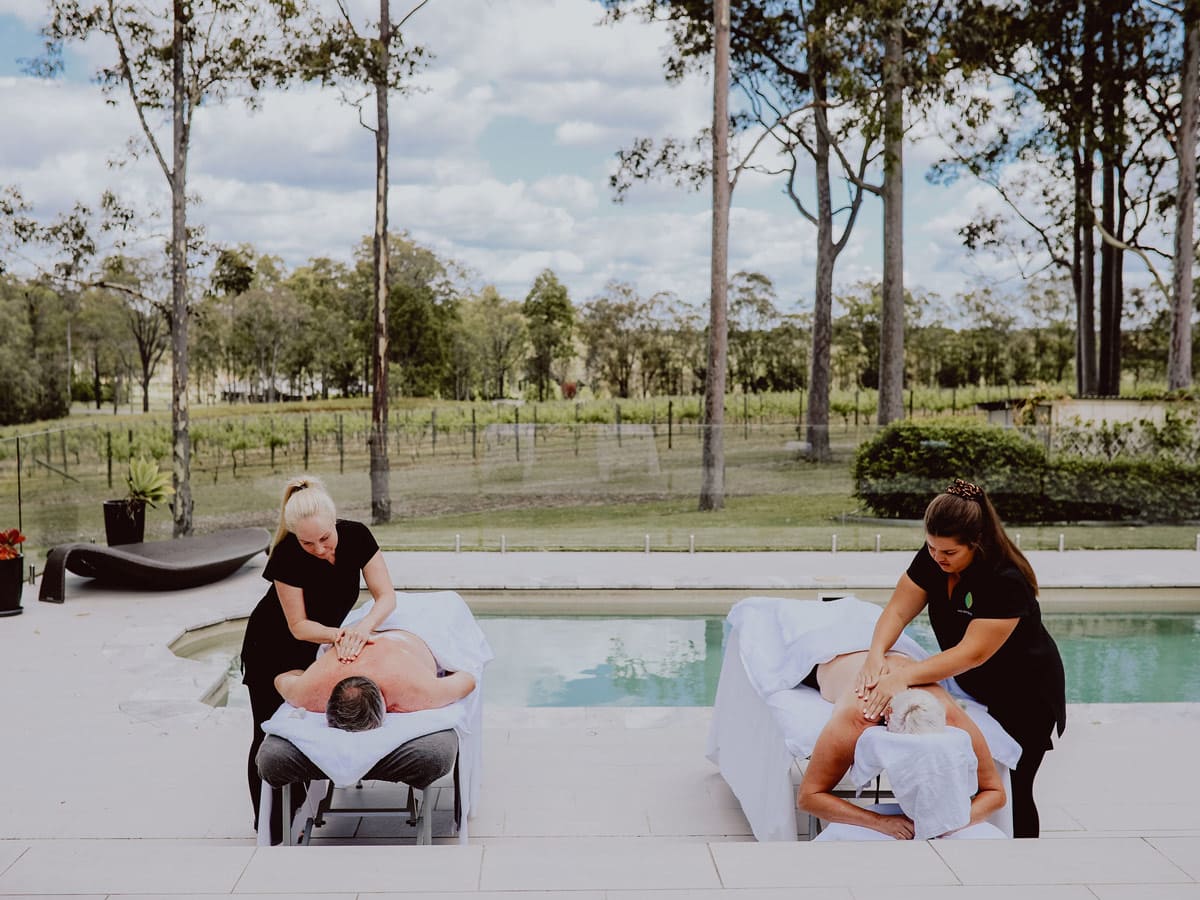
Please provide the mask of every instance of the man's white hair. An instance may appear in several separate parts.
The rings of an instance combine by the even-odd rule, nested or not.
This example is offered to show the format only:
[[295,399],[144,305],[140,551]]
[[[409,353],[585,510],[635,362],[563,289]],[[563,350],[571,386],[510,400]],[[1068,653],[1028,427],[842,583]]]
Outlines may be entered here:
[[946,727],[945,709],[939,701],[927,691],[911,688],[898,693],[892,698],[886,726],[889,732],[911,734],[921,734],[940,731]]

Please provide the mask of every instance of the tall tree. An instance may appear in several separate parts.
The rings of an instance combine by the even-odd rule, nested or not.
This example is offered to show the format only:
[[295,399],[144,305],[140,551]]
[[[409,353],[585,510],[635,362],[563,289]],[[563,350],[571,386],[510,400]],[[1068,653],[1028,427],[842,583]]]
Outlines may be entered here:
[[[328,20],[310,8],[290,54],[302,79],[330,84],[368,86],[369,94],[352,101],[359,111],[360,121],[375,137],[375,198],[372,246],[374,266],[372,294],[374,312],[371,363],[372,405],[370,448],[371,511],[373,524],[391,521],[388,445],[389,389],[389,340],[388,317],[389,295],[388,205],[389,184],[388,161],[390,139],[389,116],[389,93],[411,91],[411,79],[427,52],[420,46],[407,47],[403,35],[404,24],[430,0],[422,0],[393,24],[390,0],[379,0],[379,18],[374,36],[361,34],[344,2],[338,0],[339,17]],[[363,120],[363,106],[369,97],[374,100],[374,126]]]
[[605,382],[612,393],[621,398],[631,397],[631,388],[643,339],[643,324],[648,304],[628,283],[609,282],[603,293],[583,305],[579,324],[580,332],[586,348],[586,367],[591,377]]
[[566,288],[550,269],[545,269],[537,276],[524,302],[523,310],[527,325],[531,354],[528,364],[529,372],[537,387],[539,400],[545,400],[549,384],[554,380],[553,370],[555,363],[570,353],[572,332],[574,325],[574,310]]
[[1194,218],[1196,198],[1196,168],[1198,80],[1200,73],[1200,1],[1185,0],[1182,18],[1183,44],[1180,79],[1180,108],[1175,140],[1178,177],[1175,208],[1175,228],[1171,298],[1170,333],[1167,368],[1168,390],[1190,389],[1192,382],[1192,342],[1194,235]]
[[724,507],[725,489],[724,410],[728,348],[727,343],[728,240],[731,187],[729,175],[730,0],[713,0],[713,88],[712,221],[709,344],[705,389],[705,425],[702,446],[702,465],[699,510],[718,510]]
[[155,279],[155,268],[146,260],[134,259],[123,256],[114,256],[105,260],[103,266],[103,283],[111,295],[120,298],[121,315],[128,337],[133,340],[128,345],[136,359],[129,361],[131,371],[135,360],[142,390],[142,412],[149,412],[149,387],[155,371],[170,345],[168,322],[165,312],[167,304],[161,299],[164,293],[161,279]]
[[971,1],[963,17],[975,27],[958,29],[954,36],[958,51],[977,61],[979,73],[989,76],[991,90],[958,91],[959,107],[950,122],[955,159],[950,168],[961,167],[994,185],[1030,239],[1012,240],[1001,217],[980,219],[963,230],[967,245],[1018,249],[1024,260],[1041,267],[1052,266],[1070,274],[1076,310],[1076,390],[1082,394],[1119,392],[1124,255],[1131,250],[1153,268],[1147,253],[1161,254],[1141,237],[1169,228],[1161,214],[1175,202],[1175,186],[1161,183],[1172,154],[1163,134],[1175,135],[1179,91],[1179,31],[1170,20],[1179,14],[1164,3],[1130,0],[1103,4],[1073,0],[1046,0],[1040,3]]
[[737,272],[730,283],[729,320],[730,375],[746,394],[766,389],[766,372],[769,338],[778,318],[774,285],[766,275],[753,272]]
[[[270,31],[259,5],[238,0],[173,0],[166,8],[113,0],[85,4],[74,0],[50,0],[50,21],[43,30],[48,50],[39,67],[46,74],[61,70],[63,45],[99,36],[113,51],[116,59],[98,69],[98,79],[108,94],[127,93],[144,139],[167,182],[171,199],[171,253],[172,428],[173,533],[178,536],[192,532],[193,506],[190,479],[191,448],[189,428],[188,365],[189,342],[187,174],[194,111],[241,90],[249,101],[272,74],[278,72]],[[165,139],[162,117],[170,118],[170,140]]]
[[526,329],[520,303],[506,299],[490,284],[474,299],[467,301],[463,314],[463,322],[471,338],[473,353],[479,368],[484,396],[501,399],[507,396],[509,377],[525,354],[526,346]]
[[888,9],[884,23],[882,71],[884,100],[883,148],[883,262],[879,393],[877,423],[882,426],[903,417],[904,333],[903,226],[904,62],[903,40],[905,27],[904,3],[895,3]]

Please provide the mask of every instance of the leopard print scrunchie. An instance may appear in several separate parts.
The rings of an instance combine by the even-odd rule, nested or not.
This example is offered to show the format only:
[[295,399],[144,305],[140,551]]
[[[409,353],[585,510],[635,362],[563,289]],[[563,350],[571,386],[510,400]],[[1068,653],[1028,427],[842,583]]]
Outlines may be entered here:
[[955,479],[953,483],[946,488],[945,492],[968,500],[972,500],[982,503],[984,495],[983,489],[973,483],[960,479]]

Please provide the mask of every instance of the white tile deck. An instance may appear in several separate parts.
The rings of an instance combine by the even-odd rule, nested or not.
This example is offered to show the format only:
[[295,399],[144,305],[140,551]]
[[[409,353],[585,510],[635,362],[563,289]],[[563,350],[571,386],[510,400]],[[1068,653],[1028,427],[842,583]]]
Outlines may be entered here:
[[1037,885],[1085,883],[1174,883],[1194,880],[1142,838],[1080,837],[1067,840],[1017,841],[942,841],[931,844],[962,884],[1005,885]]
[[[1200,785],[1191,777],[1200,740],[1200,703],[1072,707],[1069,731],[1038,777],[1045,840],[1038,842],[948,842],[943,844],[763,845],[755,843],[730,791],[703,755],[708,709],[487,709],[485,719],[484,787],[468,847],[445,835],[449,794],[439,796],[438,847],[375,846],[412,840],[410,828],[384,820],[328,824],[310,848],[255,848],[243,775],[250,720],[245,710],[207,708],[197,700],[222,668],[177,658],[164,647],[182,628],[247,613],[261,594],[260,562],[214,586],[176,593],[118,593],[69,578],[66,605],[39,604],[29,589],[23,615],[1,621],[6,691],[0,694],[0,770],[5,774],[0,812],[0,896],[412,897],[568,900],[824,900],[1000,900],[1018,893],[1022,900],[1200,900]],[[389,554],[389,565],[402,588],[456,587],[468,594],[510,584],[547,609],[565,601],[538,588],[553,584],[611,588],[615,571],[626,588],[695,587],[713,610],[765,587],[809,597],[815,587],[887,590],[908,554]],[[1200,609],[1200,555],[1177,550],[1120,553],[1042,553],[1034,560],[1043,581],[1069,605],[1098,586],[1157,587],[1173,608]],[[667,609],[682,601],[677,594],[588,597],[589,603],[642,607],[648,596]]]
[[854,843],[806,843],[713,843],[711,847],[724,885],[728,887],[762,887],[943,885],[957,883],[953,873],[928,842],[896,842],[873,845],[869,858],[862,853],[866,845]]

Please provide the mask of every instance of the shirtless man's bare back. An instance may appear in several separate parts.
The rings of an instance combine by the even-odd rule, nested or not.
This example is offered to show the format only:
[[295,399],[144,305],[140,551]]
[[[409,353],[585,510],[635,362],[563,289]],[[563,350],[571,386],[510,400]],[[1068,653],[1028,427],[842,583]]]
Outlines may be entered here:
[[[841,655],[817,667],[817,679],[823,698],[835,704],[834,712],[817,740],[799,789],[798,804],[802,809],[827,821],[861,825],[899,839],[913,839],[913,822],[906,816],[886,816],[863,808],[831,793],[853,764],[856,744],[863,731],[879,723],[864,717],[861,701],[854,691],[855,680],[866,656],[866,651]],[[971,800],[970,823],[976,824],[1004,806],[1006,795],[985,739],[977,726],[940,685],[918,685],[918,689],[928,691],[941,701],[946,711],[946,724],[967,731],[977,758],[978,793]],[[892,671],[899,671],[913,661],[902,654],[888,653],[886,662]]]
[[281,696],[291,704],[315,712],[324,712],[334,688],[343,679],[353,676],[365,677],[376,683],[381,690],[388,712],[407,712],[444,707],[468,695],[475,688],[475,678],[468,672],[454,672],[438,678],[438,666],[430,649],[420,637],[408,631],[392,630],[375,633],[356,658],[348,661],[340,661],[335,653],[325,652],[306,670],[292,670],[276,676],[275,685]]

